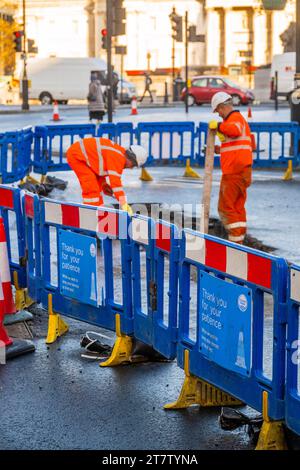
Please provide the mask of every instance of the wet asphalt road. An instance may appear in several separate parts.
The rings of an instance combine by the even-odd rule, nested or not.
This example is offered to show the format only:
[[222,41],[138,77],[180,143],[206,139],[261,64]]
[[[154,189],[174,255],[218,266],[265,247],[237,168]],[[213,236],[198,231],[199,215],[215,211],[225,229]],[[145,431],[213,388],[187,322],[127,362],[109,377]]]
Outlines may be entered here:
[[66,336],[50,347],[46,346],[42,337],[35,339],[36,352],[11,361],[5,366],[0,366],[0,387],[2,407],[1,420],[0,449],[59,449],[157,450],[248,449],[253,448],[244,429],[232,432],[222,431],[218,424],[219,409],[206,409],[197,407],[179,411],[165,411],[162,406],[177,398],[183,379],[183,371],[177,367],[176,362],[168,363],[148,363],[112,368],[99,368],[98,361],[81,358],[79,342],[80,334],[88,330],[88,325],[68,320],[72,330]]

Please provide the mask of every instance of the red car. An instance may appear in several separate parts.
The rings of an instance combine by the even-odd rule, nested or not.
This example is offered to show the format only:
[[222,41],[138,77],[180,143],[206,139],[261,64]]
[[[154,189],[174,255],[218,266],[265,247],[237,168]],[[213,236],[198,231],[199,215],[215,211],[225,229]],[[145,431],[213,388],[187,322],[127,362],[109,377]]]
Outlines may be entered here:
[[[215,93],[222,91],[226,92],[232,96],[234,106],[238,106],[241,104],[250,104],[255,98],[253,94],[250,90],[242,88],[227,78],[219,76],[197,76],[192,78],[192,83],[188,93],[188,105],[191,106],[195,104],[200,105],[206,103],[210,103],[212,98]],[[183,88],[181,96],[181,100],[184,101],[186,94],[186,88]]]

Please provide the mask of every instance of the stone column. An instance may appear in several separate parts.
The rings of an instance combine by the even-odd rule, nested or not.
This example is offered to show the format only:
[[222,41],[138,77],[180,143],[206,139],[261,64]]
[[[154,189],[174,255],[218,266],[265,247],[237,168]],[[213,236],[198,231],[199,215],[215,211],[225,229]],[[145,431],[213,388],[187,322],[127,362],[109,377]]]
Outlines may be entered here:
[[272,62],[273,54],[273,11],[266,11],[266,32],[267,38],[266,58],[266,62],[267,64]]
[[89,57],[94,57],[96,56],[95,45],[95,4],[94,0],[91,0],[85,8],[85,9],[87,13],[88,33],[88,53]]
[[219,63],[220,67],[225,67],[226,61],[226,12],[224,8],[216,8],[215,11],[217,11],[219,15],[219,26],[220,34],[219,53]]

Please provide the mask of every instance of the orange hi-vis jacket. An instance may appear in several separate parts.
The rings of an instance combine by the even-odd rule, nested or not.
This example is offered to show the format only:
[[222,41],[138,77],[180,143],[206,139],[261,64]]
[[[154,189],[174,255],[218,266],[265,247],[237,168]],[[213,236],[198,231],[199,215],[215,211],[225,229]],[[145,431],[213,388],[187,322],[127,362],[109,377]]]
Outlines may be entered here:
[[223,174],[237,174],[242,172],[245,168],[252,165],[252,143],[250,127],[239,111],[232,111],[223,122],[219,124],[218,129],[225,137],[225,141],[221,145],[220,153],[221,157],[221,168]]
[[[109,184],[113,192],[114,197],[123,205],[126,201],[126,196],[122,185],[121,176],[124,169],[126,161],[125,152],[125,148],[105,138],[92,137],[82,139],[71,145],[67,152],[67,159],[71,167],[77,175],[83,189],[83,202],[89,204],[97,203],[96,198],[88,196],[94,196],[93,192],[99,193],[98,184],[97,188],[93,188],[94,180],[92,177],[92,173],[97,175],[99,181],[105,182],[105,177],[109,177]],[[83,188],[87,183],[85,180],[89,179],[85,172],[81,178],[81,169],[84,163],[91,171],[91,177],[89,182],[90,188]]]

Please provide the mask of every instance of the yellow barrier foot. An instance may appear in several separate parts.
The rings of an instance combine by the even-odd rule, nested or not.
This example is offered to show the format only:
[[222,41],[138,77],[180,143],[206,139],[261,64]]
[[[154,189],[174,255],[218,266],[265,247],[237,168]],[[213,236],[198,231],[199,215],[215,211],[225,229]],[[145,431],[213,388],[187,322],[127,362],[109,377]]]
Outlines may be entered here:
[[288,163],[288,167],[283,177],[283,180],[288,181],[293,179],[293,164],[291,160],[289,160]]
[[183,176],[186,177],[192,178],[201,179],[201,177],[195,170],[191,168],[190,163],[190,159],[187,159],[186,164],[186,168]]
[[69,329],[68,325],[63,320],[60,315],[53,312],[52,299],[52,294],[48,294],[48,311],[49,315],[48,326],[48,332],[47,336],[46,341],[47,344],[51,344],[55,342],[57,339],[59,337],[66,333]]
[[28,296],[27,289],[23,288],[20,288],[18,280],[18,276],[17,271],[14,271],[13,275],[14,285],[16,290],[15,293],[15,298],[16,310],[19,311],[23,310],[29,307],[35,303],[35,301],[33,300]]
[[258,443],[255,450],[287,450],[288,448],[286,442],[283,425],[283,422],[279,421],[264,421],[259,436]]
[[179,397],[176,402],[171,403],[164,406],[165,409],[182,409],[194,405],[199,405],[203,407],[222,406],[241,406],[243,403],[225,392],[190,374],[189,367],[189,350],[184,350],[184,364],[185,378]]
[[116,314],[116,331],[117,339],[115,343],[110,357],[106,361],[99,363],[100,367],[110,367],[119,365],[126,362],[131,362],[132,350],[133,345],[133,341],[131,337],[121,333],[121,329],[120,314]]
[[40,184],[40,182],[36,179],[29,175],[26,178],[26,182],[33,184]]
[[142,168],[140,178],[140,180],[145,181],[153,181],[153,179],[151,175],[149,173],[145,168]]
[[256,450],[287,450],[288,448],[286,442],[284,430],[282,421],[271,421],[268,414],[268,392],[264,390],[263,395],[262,403],[263,411],[263,425],[260,432]]

